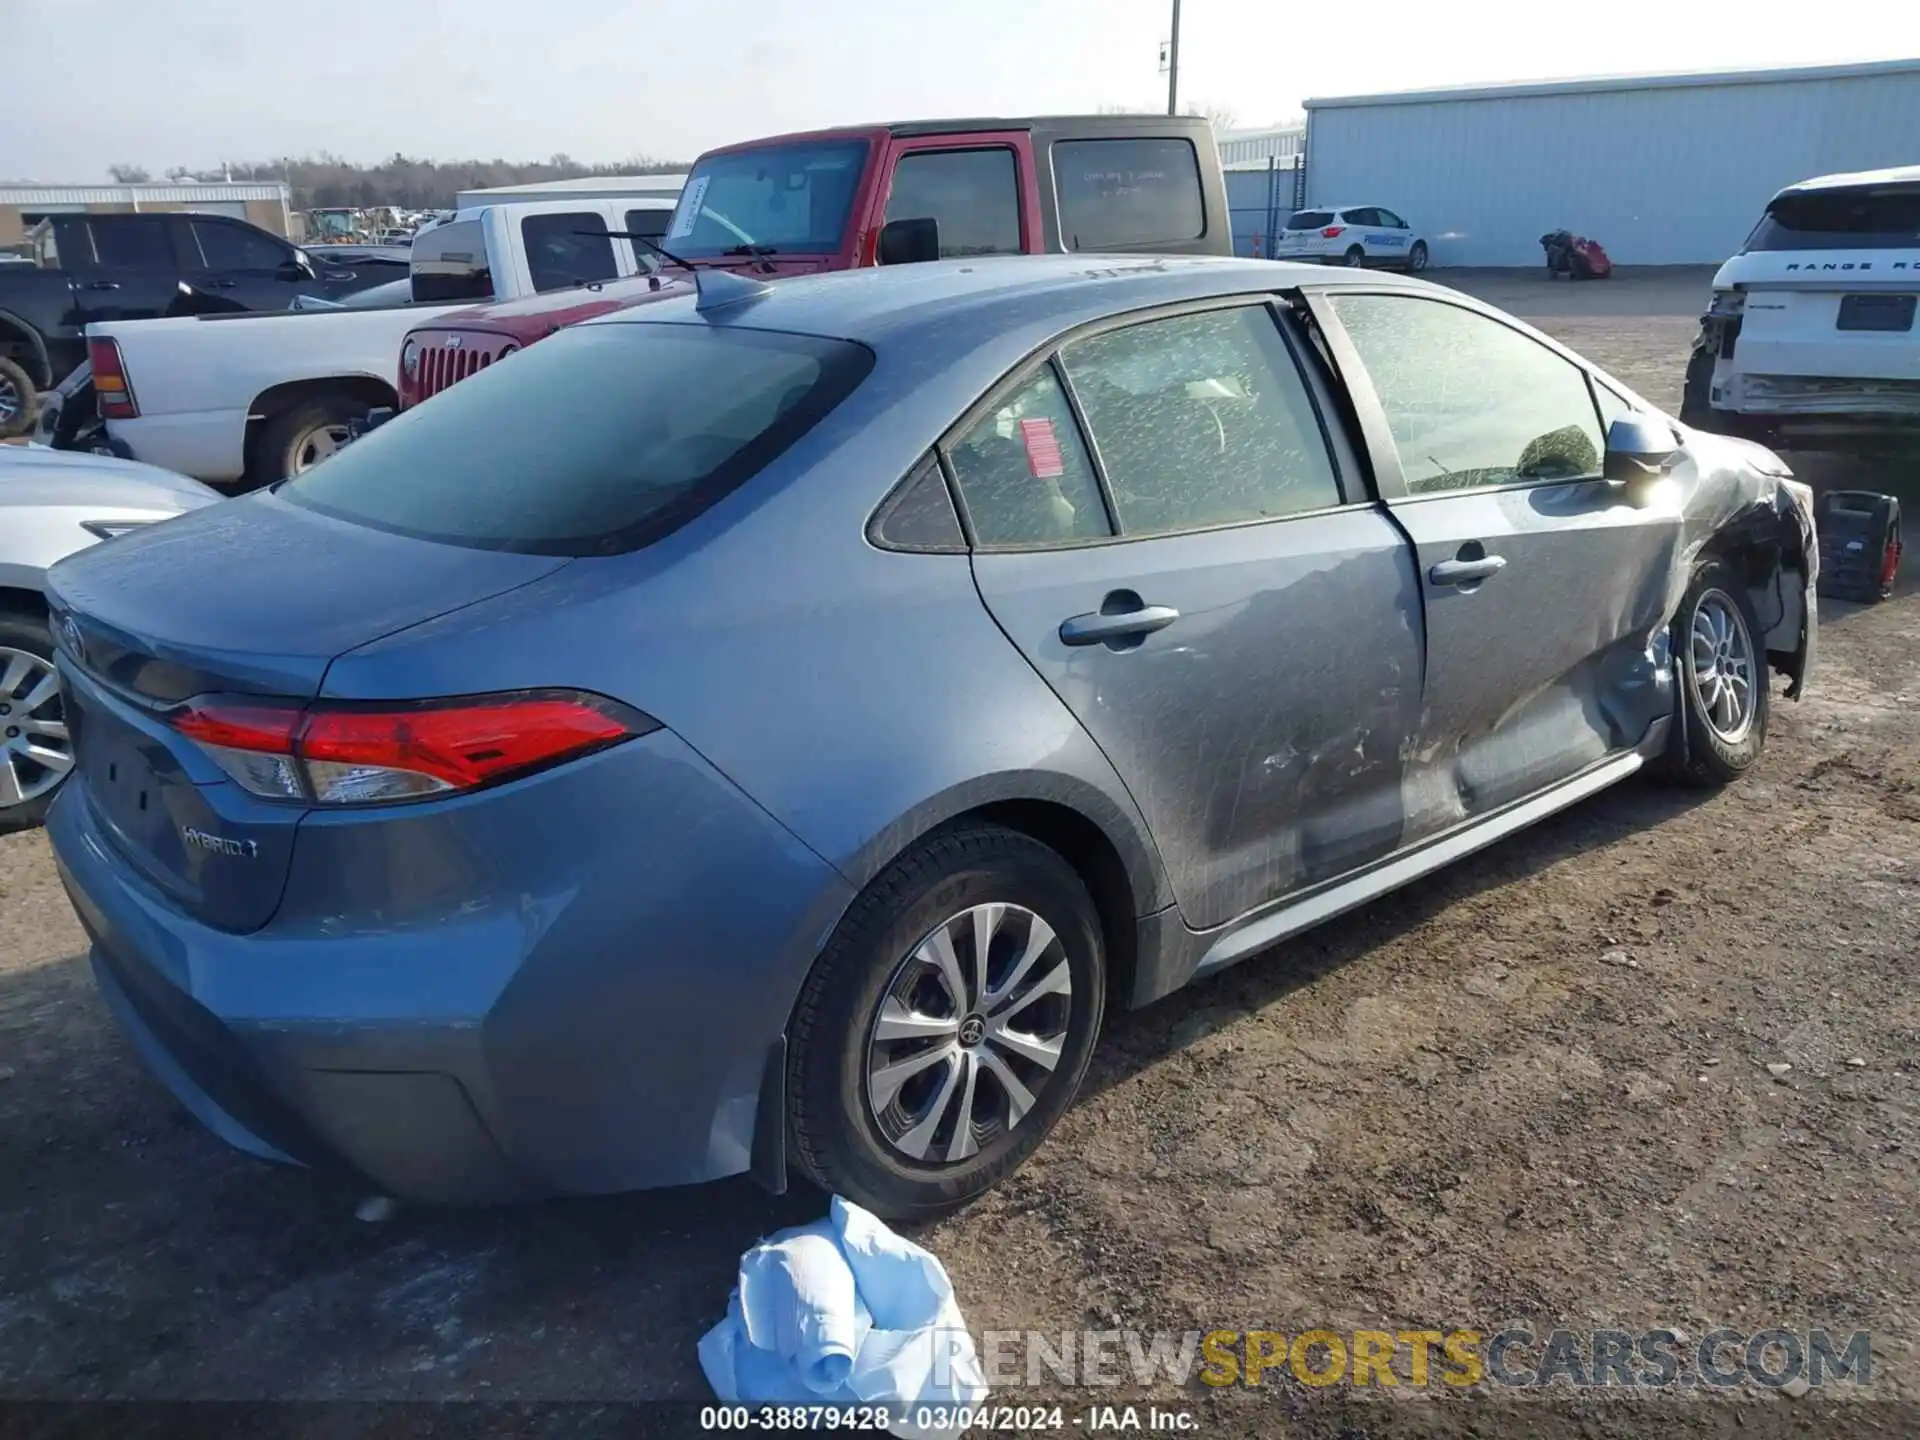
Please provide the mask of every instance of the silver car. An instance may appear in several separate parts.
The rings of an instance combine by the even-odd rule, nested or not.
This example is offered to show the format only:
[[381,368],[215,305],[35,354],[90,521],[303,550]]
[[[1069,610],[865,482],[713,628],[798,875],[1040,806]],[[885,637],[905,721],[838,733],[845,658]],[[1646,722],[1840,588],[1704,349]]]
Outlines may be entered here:
[[37,823],[72,766],[44,594],[45,572],[58,560],[114,536],[222,498],[192,479],[159,468],[102,456],[0,444],[0,832]]

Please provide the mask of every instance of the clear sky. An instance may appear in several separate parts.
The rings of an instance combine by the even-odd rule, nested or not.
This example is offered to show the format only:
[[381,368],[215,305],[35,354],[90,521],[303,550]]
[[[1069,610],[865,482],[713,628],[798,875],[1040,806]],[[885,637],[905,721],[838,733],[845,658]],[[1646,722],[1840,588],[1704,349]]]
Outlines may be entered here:
[[[1110,104],[1164,106],[1157,50],[1169,27],[1166,0],[417,0],[0,0],[0,177],[98,183],[114,161],[164,168],[327,151],[370,162],[397,151],[442,160],[470,158],[620,160],[637,154],[687,160],[706,146],[763,133],[859,121],[960,114],[1073,112]],[[1573,75],[1890,58],[1920,54],[1920,5],[1911,0],[1854,0],[1840,8],[1757,0],[1183,0],[1181,99],[1255,125],[1292,115],[1307,96]]]

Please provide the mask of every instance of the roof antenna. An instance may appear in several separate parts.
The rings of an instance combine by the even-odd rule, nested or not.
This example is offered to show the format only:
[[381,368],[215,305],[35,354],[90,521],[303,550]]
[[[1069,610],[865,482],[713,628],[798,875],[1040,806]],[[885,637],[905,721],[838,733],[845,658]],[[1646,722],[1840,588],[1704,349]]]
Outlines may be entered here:
[[766,282],[745,277],[724,270],[703,268],[696,271],[694,281],[698,296],[695,307],[697,313],[708,313],[757,300],[772,292],[773,287]]

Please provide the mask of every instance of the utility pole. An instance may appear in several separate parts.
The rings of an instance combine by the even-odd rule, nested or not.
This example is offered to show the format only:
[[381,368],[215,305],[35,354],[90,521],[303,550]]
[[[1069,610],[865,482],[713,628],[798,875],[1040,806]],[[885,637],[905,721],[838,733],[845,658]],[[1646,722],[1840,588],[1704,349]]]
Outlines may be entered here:
[[1169,90],[1168,95],[1168,115],[1178,115],[1177,91],[1178,83],[1178,60],[1180,32],[1180,0],[1172,0],[1171,30],[1168,57]]

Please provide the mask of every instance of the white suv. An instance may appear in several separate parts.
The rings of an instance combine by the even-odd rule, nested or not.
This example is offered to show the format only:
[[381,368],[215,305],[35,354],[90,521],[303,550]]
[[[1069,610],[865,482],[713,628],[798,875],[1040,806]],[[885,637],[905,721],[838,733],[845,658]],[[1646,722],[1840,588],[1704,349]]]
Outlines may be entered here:
[[1741,436],[1780,448],[1859,450],[1920,439],[1920,190],[1920,166],[1811,178],[1776,194],[1741,251],[1721,266],[1686,375],[1682,419],[1697,427]]
[[1274,239],[1273,260],[1307,260],[1351,266],[1394,266],[1417,272],[1425,269],[1429,260],[1429,244],[1398,214],[1379,206],[1327,206],[1295,212]]

